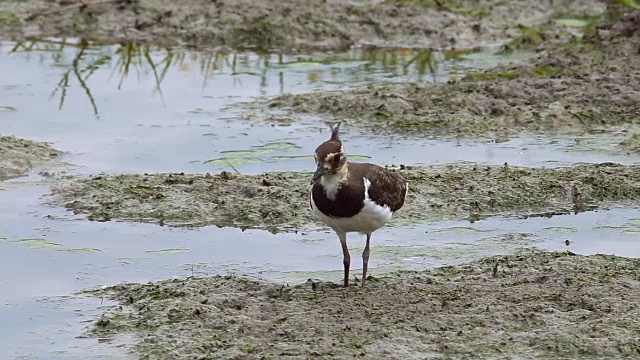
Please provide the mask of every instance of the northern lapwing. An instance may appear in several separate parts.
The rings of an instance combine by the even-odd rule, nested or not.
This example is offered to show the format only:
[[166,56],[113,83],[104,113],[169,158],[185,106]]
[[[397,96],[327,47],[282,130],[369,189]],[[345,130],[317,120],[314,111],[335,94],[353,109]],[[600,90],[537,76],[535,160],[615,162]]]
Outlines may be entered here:
[[344,147],[339,137],[340,122],[335,127],[331,126],[331,137],[315,149],[315,159],[317,167],[311,181],[311,208],[316,217],[335,231],[342,245],[344,270],[344,286],[348,288],[349,282],[350,258],[346,235],[350,232],[358,232],[366,235],[366,244],[362,254],[363,262],[362,287],[365,287],[370,249],[370,241],[372,233],[383,226],[391,219],[393,214],[403,206],[408,192],[408,182],[399,174],[374,164],[348,162]]

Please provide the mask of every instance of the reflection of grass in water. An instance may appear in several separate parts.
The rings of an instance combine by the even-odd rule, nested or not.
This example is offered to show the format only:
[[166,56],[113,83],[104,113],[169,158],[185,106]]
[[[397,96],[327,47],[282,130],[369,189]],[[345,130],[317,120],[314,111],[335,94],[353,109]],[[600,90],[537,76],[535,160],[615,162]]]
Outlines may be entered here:
[[[154,60],[161,51],[157,48],[128,44],[120,45],[117,49],[109,51],[110,55],[105,55],[100,44],[90,43],[86,41],[74,42],[63,38],[62,40],[42,40],[19,42],[14,46],[10,52],[49,52],[55,64],[68,69],[62,75],[57,87],[52,93],[52,97],[59,94],[60,98],[59,108],[63,108],[72,79],[77,81],[87,96],[97,118],[98,116],[98,108],[87,82],[98,69],[112,67],[112,77],[115,73],[119,74],[118,90],[122,88],[124,81],[134,73],[139,77],[150,69],[155,81],[154,92],[158,92],[162,99],[161,83],[165,78],[170,68],[186,69],[191,61],[199,61],[204,80],[203,87],[217,69],[225,65],[235,67],[227,60],[227,54],[222,52],[210,53],[198,53],[193,60],[192,53],[176,52],[170,49],[165,49],[158,60]],[[69,47],[75,49],[75,54],[70,63],[64,58]]]
[[[58,64],[62,61],[62,53],[67,46],[74,46],[77,50],[71,64],[66,64],[67,71],[63,75],[51,95],[53,98],[60,90],[60,99],[59,108],[62,108],[67,94],[67,90],[70,85],[72,74],[84,91],[93,109],[95,117],[98,117],[98,108],[90,89],[87,84],[89,77],[99,68],[110,61],[111,57],[103,55],[97,57],[87,55],[89,48],[89,44],[86,40],[76,44],[68,44],[65,38],[60,41],[41,41],[19,42],[14,46],[10,52],[20,52],[47,51],[51,52],[54,62]],[[85,64],[84,62],[85,56],[90,57],[90,61]]]
[[[315,53],[290,55],[269,53],[232,53],[225,51],[191,52],[130,44],[125,44],[106,47],[83,40],[76,41],[64,39],[58,40],[41,40],[18,42],[10,52],[29,52],[48,53],[55,64],[67,69],[62,75],[52,96],[60,96],[60,109],[64,105],[69,88],[75,81],[83,89],[97,118],[99,110],[90,88],[89,80],[97,70],[111,68],[111,76],[118,75],[118,90],[123,87],[127,79],[134,75],[140,78],[148,73],[153,76],[155,84],[153,92],[158,94],[164,102],[161,86],[170,70],[186,71],[199,70],[203,88],[218,74],[228,74],[258,76],[261,78],[259,87],[268,88],[267,74],[268,70],[280,70],[279,81],[283,92],[284,74],[288,71],[309,72],[308,80],[309,84],[338,77],[342,83],[355,83],[358,79],[370,82],[376,82],[380,79],[377,75],[384,71],[392,77],[416,74],[420,81],[424,75],[431,75],[435,82],[439,77],[440,63],[444,61],[462,61],[476,51],[441,51],[418,49],[357,49],[337,54]],[[72,59],[68,59],[70,51],[74,51]]]

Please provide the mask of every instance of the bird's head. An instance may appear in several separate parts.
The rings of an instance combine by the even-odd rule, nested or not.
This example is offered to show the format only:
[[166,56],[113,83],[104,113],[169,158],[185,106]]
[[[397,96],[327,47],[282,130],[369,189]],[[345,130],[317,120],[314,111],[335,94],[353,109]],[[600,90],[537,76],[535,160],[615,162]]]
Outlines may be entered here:
[[311,181],[312,184],[324,175],[329,174],[333,175],[342,172],[346,169],[346,161],[347,161],[343,146],[339,138],[339,132],[340,122],[335,127],[331,125],[331,138],[317,147],[315,151],[315,159],[317,167]]

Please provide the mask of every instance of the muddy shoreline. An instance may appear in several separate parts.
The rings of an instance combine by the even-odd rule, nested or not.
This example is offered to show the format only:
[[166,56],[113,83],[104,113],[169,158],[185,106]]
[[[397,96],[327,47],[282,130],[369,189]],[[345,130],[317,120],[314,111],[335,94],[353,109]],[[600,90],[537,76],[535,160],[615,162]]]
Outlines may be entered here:
[[584,36],[573,36],[562,42],[546,34],[548,27],[528,28],[530,40],[519,42],[515,46],[530,45],[541,54],[528,65],[503,65],[490,70],[470,73],[460,79],[453,79],[445,84],[410,83],[381,85],[352,90],[301,94],[287,94],[268,100],[262,111],[265,118],[275,109],[281,117],[283,112],[294,121],[309,114],[320,115],[328,120],[341,120],[373,132],[425,136],[449,135],[474,137],[481,136],[507,136],[529,132],[577,133],[602,131],[621,126],[636,126],[640,117],[640,59],[637,55],[637,49],[640,44],[640,11],[612,5],[603,20],[583,25]]
[[48,144],[17,138],[13,136],[0,136],[0,181],[27,175],[32,170],[34,166],[43,165],[60,156],[63,153],[53,148]]
[[[46,199],[49,203],[63,206],[77,214],[86,214],[88,219],[96,221],[123,220],[127,221],[156,223],[161,225],[194,227],[210,225],[268,229],[274,231],[295,231],[318,225],[309,212],[309,173],[275,173],[256,175],[241,175],[224,172],[220,174],[152,174],[102,175],[85,178],[66,177],[53,187],[51,195]],[[449,165],[424,168],[403,167],[399,172],[410,181],[409,197],[405,206],[394,218],[394,224],[429,222],[455,219],[475,221],[494,215],[547,216],[592,210],[612,204],[635,204],[640,198],[640,167],[609,163],[579,165],[559,169],[513,167],[506,164],[501,166]]]
[[[42,12],[59,10],[74,3],[66,0],[49,1],[41,0],[22,1],[0,1],[0,28],[5,38],[20,39],[46,36],[64,37],[69,36],[110,43],[122,41],[164,46],[184,45],[195,48],[208,49],[216,47],[279,49],[288,48],[344,49],[354,45],[379,46],[399,46],[448,49],[464,49],[499,45],[519,37],[523,31],[515,25],[570,15],[574,17],[594,16],[603,12],[606,2],[594,0],[574,0],[527,2],[523,0],[505,1],[473,1],[467,0],[436,2],[432,1],[417,2],[404,0],[366,1],[285,0],[276,2],[265,0],[216,1],[200,0],[158,0],[142,1],[118,0],[46,14]],[[519,11],[526,6],[527,12]]]
[[91,293],[114,299],[122,303],[102,316],[90,331],[91,336],[108,339],[119,334],[133,333],[140,339],[133,349],[142,358],[170,357],[181,358],[234,358],[257,359],[286,357],[291,358],[378,358],[403,359],[416,357],[430,359],[526,358],[549,359],[600,358],[626,358],[640,355],[640,342],[636,330],[640,325],[640,309],[635,305],[640,292],[640,260],[604,255],[578,256],[568,252],[562,253],[522,250],[514,255],[492,257],[461,265],[416,272],[400,272],[380,278],[371,278],[365,290],[353,287],[346,290],[333,283],[309,280],[306,284],[288,286],[245,277],[227,276],[175,279],[145,284],[123,284]]

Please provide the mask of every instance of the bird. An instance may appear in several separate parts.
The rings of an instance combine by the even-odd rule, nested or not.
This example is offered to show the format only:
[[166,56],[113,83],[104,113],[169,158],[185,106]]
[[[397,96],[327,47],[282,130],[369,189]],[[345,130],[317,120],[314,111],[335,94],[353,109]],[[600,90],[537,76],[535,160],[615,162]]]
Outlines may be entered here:
[[349,287],[349,275],[351,260],[347,243],[347,233],[356,232],[366,235],[366,243],[362,254],[363,270],[361,286],[365,288],[370,250],[370,244],[372,233],[385,225],[404,204],[408,193],[408,181],[398,173],[370,163],[349,162],[340,138],[340,123],[334,126],[330,125],[331,137],[316,148],[314,156],[317,167],[311,179],[310,204],[312,212],[319,220],[331,228],[339,238],[343,253],[344,277],[344,287]]

